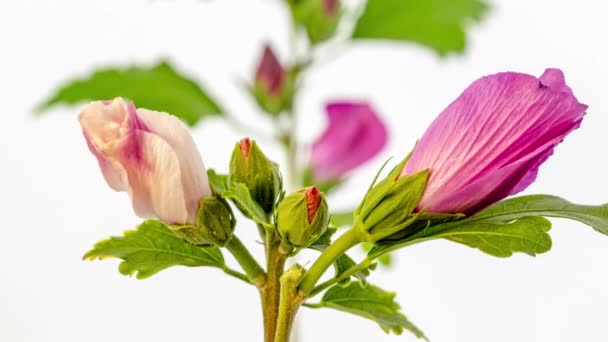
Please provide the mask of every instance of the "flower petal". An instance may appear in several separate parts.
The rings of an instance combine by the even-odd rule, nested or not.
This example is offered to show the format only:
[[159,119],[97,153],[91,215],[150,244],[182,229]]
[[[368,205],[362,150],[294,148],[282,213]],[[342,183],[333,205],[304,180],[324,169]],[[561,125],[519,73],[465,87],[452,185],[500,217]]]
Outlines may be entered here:
[[200,199],[212,195],[204,166],[195,144],[186,126],[175,117],[168,114],[141,109],[137,111],[132,103],[127,106],[122,99],[118,98],[112,101],[103,101],[95,102],[85,107],[79,118],[91,152],[96,156],[107,183],[116,191],[125,191],[130,194],[135,212],[142,217],[156,217],[168,223],[195,223]]
[[189,214],[189,222],[194,222],[201,198],[208,197],[212,195],[205,166],[195,143],[186,125],[176,117],[168,114],[144,109],[137,109],[137,112],[142,120],[152,133],[156,134],[167,142],[176,153],[178,159],[181,172],[181,182],[183,189],[187,207]]
[[[587,106],[580,104],[566,85],[561,71],[549,68],[540,80],[530,75],[509,72],[483,77],[467,88],[462,95],[446,108],[431,125],[416,147],[402,174],[411,174],[427,168],[431,170],[429,181],[420,206],[452,212],[464,206],[451,207],[436,203],[445,203],[444,198],[450,197],[487,176],[525,160],[536,160],[522,173],[517,173],[517,183],[512,178],[504,181],[512,187],[503,196],[522,190],[533,181],[540,165],[550,155],[553,148],[570,132],[579,126]],[[474,208],[479,205],[465,205],[466,208]],[[468,202],[469,198],[462,198],[462,202]],[[501,186],[495,183],[487,186]],[[481,201],[482,197],[474,196]]]
[[125,171],[119,162],[107,156],[104,152],[113,148],[112,144],[115,140],[120,138],[121,132],[120,126],[128,117],[126,107],[122,99],[118,98],[108,103],[101,101],[94,102],[86,106],[79,115],[79,121],[89,149],[97,159],[103,175],[108,185],[116,191],[126,191],[128,188],[128,184]]
[[362,103],[337,102],[328,104],[326,108],[329,121],[329,125],[326,131],[313,143],[311,159],[314,175],[317,180],[329,180],[338,178],[349,171],[375,156],[384,146],[387,141],[387,129],[375,112],[368,104]]
[[157,217],[167,223],[177,223],[196,222],[188,220],[189,215],[184,198],[184,189],[182,185],[182,174],[178,157],[173,148],[160,137],[152,133],[136,130],[124,137],[117,149],[117,157],[125,168],[128,176],[129,192],[132,199],[134,210],[139,217]]

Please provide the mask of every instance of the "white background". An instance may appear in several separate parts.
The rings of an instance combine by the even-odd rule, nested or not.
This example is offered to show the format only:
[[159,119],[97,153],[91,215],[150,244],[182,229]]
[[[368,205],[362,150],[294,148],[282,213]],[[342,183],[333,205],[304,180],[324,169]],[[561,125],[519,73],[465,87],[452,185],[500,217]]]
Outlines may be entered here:
[[[93,157],[88,152],[76,121],[77,108],[57,108],[38,120],[31,115],[32,107],[68,77],[85,74],[94,68],[111,64],[152,63],[165,55],[208,87],[232,113],[262,128],[264,122],[238,84],[251,75],[261,42],[270,39],[283,59],[287,57],[286,14],[277,1],[232,1],[55,0],[51,1],[3,0],[0,6],[0,257],[0,340],[8,342],[33,341],[91,342],[106,341],[261,341],[260,309],[255,291],[213,269],[171,268],[143,282],[118,274],[116,260],[90,263],[79,258],[96,241],[138,224],[126,195],[112,192],[103,181]],[[581,128],[573,133],[542,168],[538,181],[526,192],[556,194],[581,203],[608,202],[607,153],[608,104],[605,81],[608,77],[607,8],[603,1],[497,0],[487,21],[473,29],[467,54],[442,60],[428,50],[411,45],[357,45],[311,74],[297,107],[303,119],[301,136],[309,140],[325,124],[321,104],[332,97],[369,98],[388,120],[392,135],[390,145],[376,160],[360,170],[347,191],[332,199],[335,207],[354,205],[380,162],[390,155],[403,156],[435,116],[476,77],[508,69],[540,75],[546,67],[561,67],[579,99],[591,107]],[[493,342],[571,341],[604,342],[608,340],[608,271],[608,238],[581,224],[556,220],[552,233],[554,244],[552,252],[535,258],[519,255],[505,260],[486,256],[475,250],[441,241],[417,245],[399,253],[392,271],[377,271],[370,281],[397,292],[405,313],[436,342],[466,341]],[[354,341],[415,341],[415,337],[384,335],[373,322],[333,311],[302,309],[299,322],[300,341],[333,341],[342,336]],[[192,132],[208,166],[226,171],[229,152],[240,133],[218,121],[206,121]],[[252,226],[239,227],[238,234],[261,256]],[[281,161],[280,149],[263,144],[269,155]]]

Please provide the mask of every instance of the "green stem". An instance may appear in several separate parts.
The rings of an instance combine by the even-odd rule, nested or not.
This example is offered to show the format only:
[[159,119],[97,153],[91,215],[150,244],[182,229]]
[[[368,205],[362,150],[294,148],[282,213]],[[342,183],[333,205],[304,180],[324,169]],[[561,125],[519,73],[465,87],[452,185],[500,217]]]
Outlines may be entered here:
[[281,290],[280,278],[283,273],[286,260],[288,256],[280,251],[280,238],[272,231],[268,231],[266,235],[267,274],[264,286],[260,289],[260,293],[262,302],[264,326],[265,342],[274,342],[276,328],[277,324],[280,300],[280,288]]
[[230,240],[225,246],[235,258],[245,272],[249,281],[253,284],[259,287],[263,285],[265,281],[266,275],[262,268],[239,239],[234,235]]
[[251,282],[246,275],[242,273],[237,271],[230,268],[226,265],[224,264],[222,267],[222,271],[227,274],[245,282],[248,284],[252,284]]
[[289,110],[287,114],[289,118],[289,126],[283,134],[283,144],[286,156],[286,160],[287,188],[288,192],[292,191],[299,187],[300,183],[300,178],[298,166],[298,147],[296,134],[297,128],[297,116],[293,110]]
[[299,295],[297,285],[302,273],[298,266],[294,266],[281,276],[280,282],[281,280],[280,304],[275,337],[274,342],[289,342],[290,337],[293,324],[297,311],[303,301],[303,297]]
[[350,268],[336,277],[326,281],[313,288],[313,290],[309,293],[308,298],[312,297],[321,292],[327,288],[348,278],[354,274],[368,268],[373,264],[373,260],[367,258],[358,264]]
[[309,295],[318,281],[326,270],[332,265],[334,261],[350,248],[363,241],[358,226],[353,226],[335,241],[324,251],[303,276],[299,283],[299,291],[305,295]]

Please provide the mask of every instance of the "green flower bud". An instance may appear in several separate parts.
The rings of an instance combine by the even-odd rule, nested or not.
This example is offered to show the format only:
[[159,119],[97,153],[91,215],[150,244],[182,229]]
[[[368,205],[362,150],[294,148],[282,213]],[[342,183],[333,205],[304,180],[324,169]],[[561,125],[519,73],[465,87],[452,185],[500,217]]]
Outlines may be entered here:
[[231,210],[229,205],[222,199],[218,197],[207,197],[201,199],[196,225],[170,226],[171,230],[179,237],[188,242],[195,245],[208,245],[210,244],[222,247],[226,245],[232,237],[236,221]]
[[277,224],[279,234],[284,242],[289,245],[295,247],[306,247],[315,241],[326,231],[329,221],[329,213],[327,204],[324,196],[316,186],[302,189],[284,198],[278,206],[277,215]]
[[328,39],[332,37],[336,31],[341,15],[341,5],[339,0],[289,0],[292,15],[296,23],[304,27],[311,43],[316,44]]
[[401,162],[388,176],[370,189],[355,212],[355,222],[365,233],[369,242],[375,242],[405,229],[415,222],[418,214],[414,212],[424,193],[428,177],[428,169],[412,175],[399,176],[408,158]]
[[249,190],[252,197],[266,213],[272,213],[278,196],[282,188],[282,180],[276,164],[268,159],[259,148],[255,141],[246,138],[237,143],[231,157],[230,166],[230,181],[233,182],[243,183]]

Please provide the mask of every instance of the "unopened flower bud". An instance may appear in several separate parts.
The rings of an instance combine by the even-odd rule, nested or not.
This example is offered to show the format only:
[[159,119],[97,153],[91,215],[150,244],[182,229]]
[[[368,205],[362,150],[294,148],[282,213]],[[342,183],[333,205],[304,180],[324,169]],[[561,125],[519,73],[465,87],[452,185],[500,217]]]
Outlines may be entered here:
[[340,18],[341,10],[340,12],[341,5],[339,0],[290,0],[291,11],[295,21],[306,29],[310,41],[314,44],[324,41],[332,37],[336,31]]
[[279,205],[277,212],[277,223],[279,233],[284,242],[293,247],[305,247],[309,245],[319,238],[326,231],[329,221],[329,214],[327,204],[324,196],[315,185],[298,191],[287,196]]
[[255,141],[246,138],[237,143],[233,151],[230,163],[230,181],[244,184],[249,190],[252,197],[266,213],[271,213],[274,208],[278,194],[281,192],[282,185],[281,177],[276,164],[268,159],[259,148]]
[[255,76],[255,80],[252,91],[253,95],[260,106],[267,112],[273,115],[277,115],[285,109],[290,103],[293,89],[292,82],[289,72],[281,64],[270,46],[266,45],[256,71]]
[[428,176],[428,170],[424,170],[410,176],[399,176],[408,158],[398,165],[387,177],[375,185],[370,190],[365,196],[361,204],[355,212],[355,224],[359,226],[367,237],[368,242],[374,242],[399,232],[408,227],[416,220],[416,215],[414,212],[424,193]]
[[175,225],[170,227],[173,232],[178,236],[188,242],[195,245],[208,245],[210,244],[222,247],[226,245],[232,237],[235,225],[235,219],[229,205],[223,199],[216,197],[201,198],[196,225]]
[[134,103],[126,103],[121,97],[113,100],[92,102],[84,108],[79,117],[83,132],[90,150],[97,159],[101,170],[109,186],[116,191],[127,192],[131,198],[132,204],[136,214],[144,218],[157,218],[167,224],[195,224],[200,198],[212,196],[204,164],[187,127],[173,115],[135,107]]

